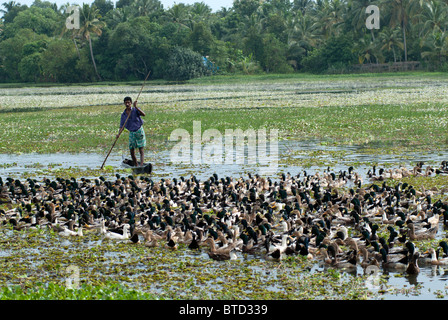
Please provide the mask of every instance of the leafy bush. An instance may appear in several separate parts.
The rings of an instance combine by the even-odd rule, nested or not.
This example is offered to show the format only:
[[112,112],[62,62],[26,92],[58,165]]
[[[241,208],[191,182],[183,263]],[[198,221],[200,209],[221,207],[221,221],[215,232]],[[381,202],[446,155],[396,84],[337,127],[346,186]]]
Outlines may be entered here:
[[165,77],[167,80],[182,81],[191,79],[210,74],[205,66],[203,60],[202,56],[198,53],[188,48],[180,47],[174,47],[168,59],[166,72]]
[[293,71],[293,68],[288,63],[286,59],[287,51],[287,46],[276,38],[274,34],[269,34],[263,39],[264,51],[264,58],[261,62],[263,67],[265,71],[269,72],[282,73],[289,73]]
[[262,69],[257,61],[253,59],[253,55],[251,53],[248,57],[244,57],[238,62],[236,66],[238,70],[244,74],[250,75],[259,73],[263,70]]
[[35,53],[28,55],[21,60],[18,66],[18,71],[19,69],[20,76],[23,81],[32,82],[36,82],[39,78],[41,74],[41,71],[39,63],[40,63],[40,53],[35,52]]
[[354,56],[352,52],[352,43],[348,37],[342,35],[342,36],[330,38],[322,47],[315,49],[305,58],[302,61],[305,71],[316,73],[322,73],[330,69],[334,74],[334,71],[343,69],[352,64],[354,60]]
[[40,64],[42,68],[42,73],[46,81],[63,82],[78,82],[79,76],[75,67],[78,58],[74,43],[68,40],[55,40],[48,44],[48,48],[41,54]]

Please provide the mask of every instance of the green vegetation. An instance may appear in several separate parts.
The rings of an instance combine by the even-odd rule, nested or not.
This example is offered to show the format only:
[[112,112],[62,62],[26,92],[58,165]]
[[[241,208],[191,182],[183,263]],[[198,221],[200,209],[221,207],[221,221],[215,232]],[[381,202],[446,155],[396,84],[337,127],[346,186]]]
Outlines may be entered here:
[[[139,244],[135,245],[103,239],[97,231],[85,231],[85,237],[70,240],[62,238],[50,230],[30,230],[14,231],[6,224],[0,227],[0,241],[2,248],[0,279],[0,299],[198,299],[366,299],[373,296],[364,285],[364,277],[355,277],[337,270],[310,272],[311,262],[302,257],[290,257],[280,264],[246,256],[242,260],[222,262],[211,260],[205,252],[191,252],[184,244],[176,251],[167,250],[164,246],[149,248]],[[66,286],[69,278],[69,282],[73,289]],[[76,279],[74,270],[80,274]]]
[[[220,130],[257,128],[278,129],[281,138],[297,140],[317,139],[321,145],[337,145],[358,144],[365,148],[360,151],[372,154],[445,149],[448,139],[446,135],[447,103],[445,92],[447,77],[444,73],[414,73],[387,75],[333,75],[285,74],[245,76],[219,76],[190,80],[182,84],[168,85],[164,82],[149,82],[139,101],[147,114],[145,126],[149,152],[157,152],[170,146],[166,141],[173,129],[183,128],[192,133],[193,121],[201,121],[201,131],[211,128]],[[85,230],[85,238],[63,239],[50,230],[39,229],[17,231],[7,224],[0,226],[1,263],[0,280],[0,299],[293,299],[381,299],[381,293],[420,290],[416,285],[409,288],[391,288],[387,282],[387,275],[380,275],[378,293],[369,291],[366,285],[366,276],[349,274],[333,269],[318,269],[305,259],[290,257],[278,264],[247,256],[237,261],[219,262],[210,260],[205,252],[193,253],[183,245],[176,251],[108,241],[92,230]],[[123,108],[121,102],[124,95],[137,96],[141,82],[123,84],[40,87],[4,85],[0,90],[2,97],[0,112],[0,153],[103,152],[109,148],[118,130],[117,120]],[[347,154],[328,151],[292,150],[285,162],[301,166],[325,164],[327,154],[340,161]],[[93,170],[64,169],[55,164],[48,168],[32,162],[27,169],[44,172],[44,176],[73,177],[97,176],[117,173],[116,168],[106,167],[104,171]],[[447,188],[445,176],[403,178],[418,189]],[[69,266],[80,268],[79,288],[75,290],[65,288]],[[415,244],[422,251],[435,246],[436,242],[422,241]],[[122,136],[116,148],[127,149],[127,139]],[[306,159],[301,162],[292,156],[302,152]],[[444,298],[446,291],[433,292],[436,298]],[[446,195],[439,194],[433,199],[446,201]],[[389,181],[388,185],[396,185],[399,181]]]
[[0,292],[0,300],[143,300],[153,300],[158,298],[151,294],[127,288],[121,285],[112,283],[99,286],[83,285],[76,288],[69,288],[57,284],[53,282],[49,282],[48,284],[37,283],[30,287],[23,287],[19,285],[13,286],[4,286],[2,292]]
[[196,52],[188,48],[175,47],[171,53],[167,62],[168,65],[166,77],[170,80],[181,81],[188,80],[194,78],[200,77],[209,73],[209,70],[204,66],[202,56]]
[[[151,79],[172,79],[170,71],[174,64],[183,63],[168,59],[178,47],[189,50],[208,58],[208,73],[221,74],[287,73],[309,71],[317,73],[343,73],[355,71],[354,64],[374,64],[417,61],[422,69],[447,71],[447,34],[443,27],[448,11],[448,2],[440,0],[423,1],[415,0],[341,0],[298,0],[294,1],[278,0],[261,1],[255,0],[235,0],[231,8],[223,8],[215,12],[202,1],[189,5],[178,3],[169,8],[164,8],[159,0],[140,0],[118,1],[115,7],[111,0],[95,0],[92,5],[84,4],[80,7],[80,29],[67,29],[66,20],[71,12],[66,12],[68,4],[60,6],[50,1],[35,0],[29,7],[14,1],[4,2],[1,10],[3,15],[0,21],[0,82],[54,82],[127,81],[141,79],[151,70]],[[370,5],[376,5],[379,9],[380,29],[367,29],[365,23],[369,16],[365,9]],[[194,77],[203,74],[195,72]]]
[[[442,84],[446,82],[446,76],[442,74],[415,73],[410,75],[382,76],[362,75],[308,76],[282,75],[243,77],[217,77],[214,83],[197,80],[180,85],[153,85],[150,81],[140,99],[140,104],[147,113],[145,130],[150,141],[148,148],[158,150],[165,147],[172,131],[181,127],[192,133],[194,121],[200,121],[202,131],[212,128],[224,133],[226,129],[277,129],[281,139],[309,140],[314,139],[340,145],[355,144],[377,152],[438,150],[446,148],[448,137],[446,131],[447,100]],[[117,132],[117,120],[123,109],[121,103],[123,96],[137,94],[140,89],[138,85],[133,86],[116,84],[116,86],[74,86],[46,88],[2,88],[3,102],[0,109],[1,129],[0,153],[28,153],[77,152],[104,151],[110,146]],[[127,139],[120,138],[117,147],[126,148]]]

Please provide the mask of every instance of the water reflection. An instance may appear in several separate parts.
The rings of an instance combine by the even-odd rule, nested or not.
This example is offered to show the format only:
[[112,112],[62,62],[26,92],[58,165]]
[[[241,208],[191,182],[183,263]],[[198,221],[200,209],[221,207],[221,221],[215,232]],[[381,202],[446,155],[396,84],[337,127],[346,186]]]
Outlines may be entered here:
[[[401,165],[409,168],[414,166],[417,161],[423,161],[428,164],[438,165],[444,160],[448,159],[448,151],[444,150],[435,153],[417,152],[402,154],[389,154],[375,153],[370,150],[366,152],[362,146],[350,145],[346,146],[332,145],[313,140],[301,141],[288,141],[278,141],[278,169],[270,175],[276,177],[283,172],[290,172],[293,176],[304,171],[310,174],[321,172],[329,167],[332,172],[346,171],[349,166],[354,166],[355,170],[364,178],[368,170],[372,168],[372,164],[388,167]],[[35,154],[0,154],[0,176],[5,176],[19,177],[28,173],[43,172],[43,176],[51,175],[51,170],[73,168],[84,170],[98,170],[105,158],[106,154],[92,153],[67,153]],[[192,161],[186,164],[175,164],[170,160],[170,145],[163,151],[156,152],[146,151],[146,160],[154,165],[153,175],[157,177],[174,176],[187,176],[194,175],[201,180],[207,179],[215,172],[221,177],[229,176],[234,177],[247,176],[248,173],[255,174],[266,171],[259,162],[255,163],[244,160],[243,165],[235,162],[214,164],[205,162],[195,165]],[[127,151],[120,150],[111,153],[107,160],[106,165],[116,168],[123,168],[121,164],[124,157],[129,156]],[[247,158],[247,149],[244,154]],[[267,149],[269,156],[269,143]]]

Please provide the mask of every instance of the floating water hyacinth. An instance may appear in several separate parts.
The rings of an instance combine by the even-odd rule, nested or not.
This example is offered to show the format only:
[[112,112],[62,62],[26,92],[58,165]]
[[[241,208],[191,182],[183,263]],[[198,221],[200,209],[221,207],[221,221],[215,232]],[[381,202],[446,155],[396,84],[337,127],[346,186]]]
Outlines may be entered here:
[[[348,106],[378,104],[397,104],[438,102],[443,103],[448,102],[446,94],[448,83],[437,79],[429,79],[423,80],[415,78],[382,79],[370,78],[368,79],[333,79],[329,81],[310,80],[306,81],[270,83],[262,83],[203,85],[160,85],[144,90],[140,98],[141,102],[172,109],[211,108],[217,105],[221,108],[254,107],[307,106]],[[70,86],[68,87],[40,88],[16,88],[0,89],[1,98],[0,109],[11,108],[48,108],[108,105],[120,105],[125,95],[138,95],[138,86]]]
[[[419,77],[411,76],[344,76],[300,77],[295,75],[285,79],[250,80],[211,84],[205,82],[177,85],[147,85],[139,98],[140,105],[147,113],[145,120],[145,131],[152,141],[166,141],[172,131],[179,128],[190,130],[194,121],[202,121],[204,129],[213,128],[222,132],[226,129],[243,129],[254,128],[279,129],[279,139],[330,139],[343,144],[397,143],[442,146],[447,140],[446,133],[448,97],[445,93],[448,86],[448,79],[426,75]],[[46,88],[16,88],[0,89],[0,118],[2,125],[0,129],[0,153],[6,153],[38,151],[38,152],[104,150],[111,142],[117,131],[117,118],[123,110],[123,96],[137,97],[140,87],[136,85],[94,85],[88,86],[62,86]],[[124,147],[127,139],[120,139],[117,146]]]

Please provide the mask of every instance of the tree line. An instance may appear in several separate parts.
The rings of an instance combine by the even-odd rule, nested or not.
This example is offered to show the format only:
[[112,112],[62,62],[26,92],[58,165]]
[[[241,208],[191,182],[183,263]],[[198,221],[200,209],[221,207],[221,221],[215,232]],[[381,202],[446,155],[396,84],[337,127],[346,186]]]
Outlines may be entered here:
[[[104,80],[123,81],[142,79],[151,70],[152,79],[183,80],[205,75],[237,73],[241,74],[307,72],[348,72],[353,64],[418,61],[428,70],[448,71],[447,57],[448,43],[447,31],[448,15],[448,0],[234,0],[231,8],[222,8],[215,12],[202,1],[190,5],[179,3],[165,9],[159,0],[118,0],[115,4],[109,0],[96,0],[91,4],[79,5],[79,28],[67,28],[68,4],[59,6],[48,1],[36,0],[29,6],[13,1],[2,3],[0,27],[0,82],[83,82]],[[370,4],[379,7],[380,29],[367,28],[365,23],[369,15],[365,10]]]

